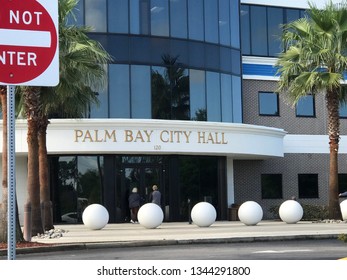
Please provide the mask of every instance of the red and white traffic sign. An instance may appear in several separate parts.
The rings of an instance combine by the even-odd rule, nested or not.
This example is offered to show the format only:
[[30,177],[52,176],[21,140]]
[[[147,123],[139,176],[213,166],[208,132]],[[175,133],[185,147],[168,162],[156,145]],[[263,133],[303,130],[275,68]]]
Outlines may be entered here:
[[56,86],[59,82],[59,63],[58,40],[58,0],[0,0],[0,84],[7,85]]

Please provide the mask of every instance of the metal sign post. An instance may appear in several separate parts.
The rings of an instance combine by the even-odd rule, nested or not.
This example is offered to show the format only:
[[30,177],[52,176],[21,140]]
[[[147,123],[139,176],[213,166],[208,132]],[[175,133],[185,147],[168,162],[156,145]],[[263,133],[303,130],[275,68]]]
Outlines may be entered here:
[[7,138],[8,156],[7,160],[8,168],[7,176],[8,176],[8,226],[7,232],[8,248],[8,260],[14,260],[16,256],[16,198],[15,175],[15,86],[8,85],[7,88],[7,119],[8,133]]

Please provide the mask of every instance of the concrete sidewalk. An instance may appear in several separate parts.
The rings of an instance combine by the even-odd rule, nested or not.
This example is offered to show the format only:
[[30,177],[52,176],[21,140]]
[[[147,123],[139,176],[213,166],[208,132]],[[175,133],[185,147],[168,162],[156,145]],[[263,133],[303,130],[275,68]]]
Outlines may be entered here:
[[341,234],[347,234],[347,222],[299,222],[295,224],[287,224],[281,221],[261,221],[255,226],[246,226],[242,222],[218,221],[213,224],[209,227],[199,227],[195,224],[183,223],[163,223],[155,229],[148,229],[139,224],[124,223],[118,224],[107,224],[102,230],[90,230],[84,224],[76,225],[55,225],[55,231],[61,230],[65,231],[62,237],[49,239],[47,236],[43,238],[33,237],[32,241],[48,244],[64,244],[75,245],[79,244],[90,245],[111,244],[119,246],[139,245],[196,243],[217,242],[243,242],[261,240],[277,240],[305,238],[336,238]]
[[[91,230],[82,224],[74,225],[56,225],[54,232],[62,231],[62,237],[50,238],[46,235],[42,237],[33,237],[31,241],[46,244],[47,246],[31,248],[27,248],[17,249],[18,253],[27,253],[52,250],[67,250],[87,248],[119,247],[132,246],[151,246],[202,243],[221,243],[282,240],[307,239],[332,239],[337,238],[341,234],[347,234],[347,222],[319,222],[301,221],[295,224],[287,224],[281,221],[261,221],[255,226],[247,226],[240,222],[236,221],[217,221],[209,227],[199,227],[195,224],[183,223],[163,223],[155,229],[149,229],[145,228],[140,224],[122,223],[118,224],[107,224],[102,230]],[[0,256],[7,252],[4,250],[0,250]]]

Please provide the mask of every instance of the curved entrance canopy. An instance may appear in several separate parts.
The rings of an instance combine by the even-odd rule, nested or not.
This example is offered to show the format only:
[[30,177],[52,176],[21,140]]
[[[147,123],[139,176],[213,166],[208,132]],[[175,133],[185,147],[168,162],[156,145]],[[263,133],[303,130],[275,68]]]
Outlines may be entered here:
[[[80,154],[85,153],[94,154],[107,153],[130,154],[189,154],[229,156],[227,157],[252,159],[283,156],[283,139],[286,133],[284,130],[275,128],[245,124],[186,121],[130,119],[53,119],[48,127],[47,138],[47,149],[49,154]],[[18,121],[16,129],[16,136],[17,142],[16,153],[27,153],[26,130],[26,122]]]

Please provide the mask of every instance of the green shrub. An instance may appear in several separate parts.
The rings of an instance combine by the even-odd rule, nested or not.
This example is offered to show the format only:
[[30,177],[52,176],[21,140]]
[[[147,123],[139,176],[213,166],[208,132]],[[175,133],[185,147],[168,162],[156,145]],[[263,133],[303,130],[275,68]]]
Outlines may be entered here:
[[346,243],[347,243],[347,234],[341,234],[338,236],[338,240],[340,240]]

